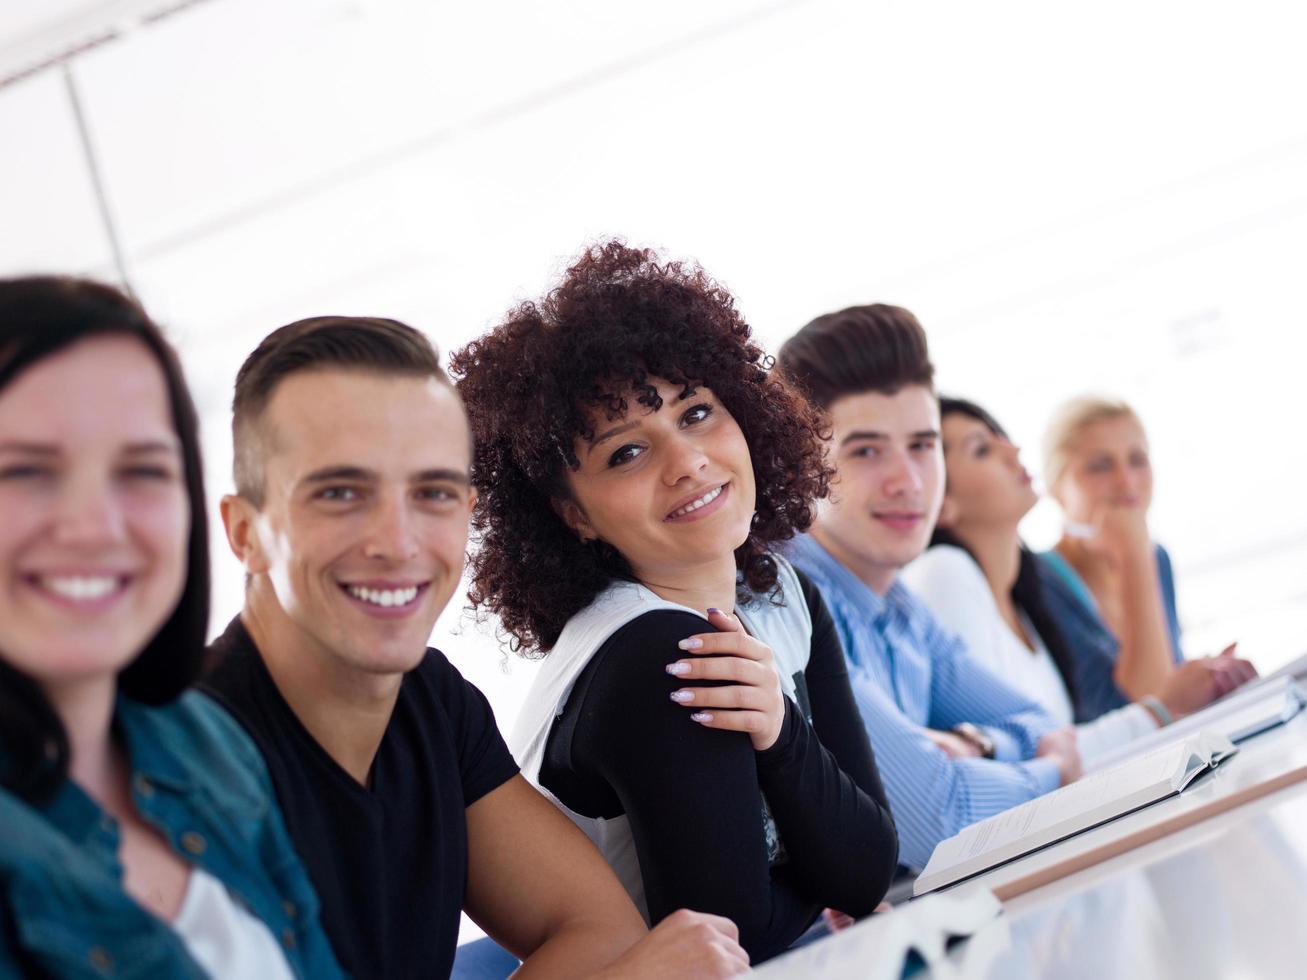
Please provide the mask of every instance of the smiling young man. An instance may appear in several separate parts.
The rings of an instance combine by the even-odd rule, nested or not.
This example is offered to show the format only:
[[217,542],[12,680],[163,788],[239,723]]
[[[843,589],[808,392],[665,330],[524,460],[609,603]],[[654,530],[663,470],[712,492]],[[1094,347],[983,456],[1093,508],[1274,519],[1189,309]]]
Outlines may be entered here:
[[589,841],[517,773],[485,698],[425,641],[460,580],[474,495],[469,483],[470,435],[463,408],[425,337],[406,325],[385,319],[324,317],[290,323],[263,340],[238,373],[233,409],[236,493],[221,501],[228,541],[247,571],[245,608],[212,647],[208,689],[249,728],[265,755],[290,832],[322,902],[322,922],[343,966],[355,976],[440,977],[450,973],[462,907],[508,950],[526,959],[523,976],[578,976],[607,965],[624,977],[651,971],[726,976],[746,963],[730,922],[687,912],[646,938],[640,916]]
[[924,332],[908,310],[880,304],[848,309],[813,320],[782,347],[777,364],[826,414],[831,433],[830,455],[838,475],[810,533],[797,539],[788,556],[822,591],[841,636],[857,701],[877,758],[899,832],[901,861],[913,867],[923,867],[936,845],[965,826],[1078,778],[1079,762],[1072,730],[1058,729],[1047,713],[968,657],[961,640],[942,631],[921,602],[898,581],[899,571],[925,549],[942,503],[944,478],[939,411]]

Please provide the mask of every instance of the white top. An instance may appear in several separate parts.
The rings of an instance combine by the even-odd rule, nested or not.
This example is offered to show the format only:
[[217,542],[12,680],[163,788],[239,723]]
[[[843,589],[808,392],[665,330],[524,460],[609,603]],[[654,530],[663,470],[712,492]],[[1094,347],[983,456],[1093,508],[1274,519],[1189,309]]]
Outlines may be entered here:
[[294,975],[277,941],[264,923],[236,903],[221,882],[198,867],[192,867],[182,906],[171,925],[184,942],[190,955],[208,974],[216,979],[256,977],[262,980],[294,980]]
[[[662,599],[642,584],[618,581],[606,588],[591,604],[570,619],[538,671],[509,738],[509,746],[524,775],[589,837],[606,859],[647,922],[649,918],[637,853],[626,814],[610,819],[589,817],[571,810],[538,781],[549,733],[555,720],[563,713],[573,686],[587,664],[609,638],[627,623],[651,611],[666,610],[688,612],[705,619],[706,631],[712,630],[703,612]],[[806,668],[811,646],[812,623],[796,572],[784,558],[774,556],[778,566],[778,581],[783,589],[784,606],[764,598],[736,608],[735,612],[748,632],[771,648],[784,695],[795,700],[795,676]]]
[[[943,627],[963,637],[969,655],[983,663],[1015,689],[1041,705],[1060,725],[1072,724],[1073,711],[1066,687],[1043,641],[1022,613],[1021,622],[1033,650],[1004,621],[981,567],[963,549],[943,544],[929,549],[902,571],[904,583],[924,601]],[[1077,742],[1084,770],[1090,770],[1099,756],[1158,728],[1152,713],[1135,703],[1107,713],[1097,719],[1077,726]]]

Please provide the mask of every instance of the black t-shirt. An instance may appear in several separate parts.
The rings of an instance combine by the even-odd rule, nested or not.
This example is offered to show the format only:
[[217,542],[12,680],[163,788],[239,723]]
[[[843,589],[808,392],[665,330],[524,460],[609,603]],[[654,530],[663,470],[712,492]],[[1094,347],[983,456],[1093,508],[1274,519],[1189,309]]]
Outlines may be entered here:
[[[803,575],[799,576],[814,625],[808,664],[796,683],[801,704],[787,699],[785,720],[775,746],[755,753],[747,734],[706,729],[689,719],[690,709],[670,701],[668,694],[687,684],[665,673],[665,665],[687,656],[676,647],[680,640],[712,629],[692,613],[663,610],[644,614],[612,634],[579,676],[562,714],[551,729],[539,781],[572,810],[590,817],[628,816],[639,861],[649,915],[654,924],[680,906],[729,917],[739,926],[741,943],[756,963],[785,950],[826,906],[857,916],[869,913],[884,896],[896,867],[897,838],[871,749],[854,700],[838,633],[818,590]],[[762,815],[764,796],[783,848],[777,857]]]
[[285,702],[239,618],[208,648],[212,668],[202,685],[247,728],[265,757],[291,837],[322,903],[321,921],[342,966],[355,977],[446,977],[452,966],[467,878],[468,845],[465,809],[519,771],[498,730],[488,701],[436,650],[429,648],[420,665],[406,675],[371,771],[371,788],[365,788],[344,771],[311,736]]

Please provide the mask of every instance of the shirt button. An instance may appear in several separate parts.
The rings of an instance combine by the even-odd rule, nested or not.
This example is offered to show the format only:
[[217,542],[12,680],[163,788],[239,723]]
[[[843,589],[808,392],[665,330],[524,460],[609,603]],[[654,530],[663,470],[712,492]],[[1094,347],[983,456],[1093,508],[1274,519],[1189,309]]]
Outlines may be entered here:
[[288,900],[283,902],[283,909],[287,917],[291,919],[297,918],[298,910],[295,903]]
[[180,842],[183,849],[193,855],[200,855],[207,849],[207,842],[201,834],[193,831],[186,831],[181,835]]
[[88,957],[93,967],[98,971],[102,973],[107,974],[111,972],[113,967],[113,961],[111,955],[102,947],[97,946],[90,949]]
[[138,794],[147,798],[153,796],[155,789],[151,781],[145,775],[137,774],[134,778],[133,783]]
[[293,949],[296,945],[295,933],[289,926],[282,930],[282,944],[288,949]]

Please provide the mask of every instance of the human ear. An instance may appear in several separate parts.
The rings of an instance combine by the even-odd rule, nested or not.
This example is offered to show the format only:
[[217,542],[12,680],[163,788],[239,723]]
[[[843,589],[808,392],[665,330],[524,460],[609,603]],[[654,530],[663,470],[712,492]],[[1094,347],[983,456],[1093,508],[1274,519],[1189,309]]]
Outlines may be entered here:
[[959,512],[960,509],[954,499],[946,493],[944,497],[936,524],[937,527],[947,529],[957,521],[960,515]]
[[553,498],[550,503],[555,512],[568,528],[578,537],[582,544],[587,544],[598,537],[581,507],[570,498]]
[[258,574],[268,571],[269,564],[262,548],[255,526],[258,511],[249,501],[238,495],[227,494],[220,501],[220,511],[229,546],[248,574]]

